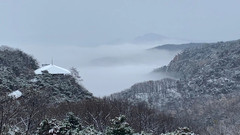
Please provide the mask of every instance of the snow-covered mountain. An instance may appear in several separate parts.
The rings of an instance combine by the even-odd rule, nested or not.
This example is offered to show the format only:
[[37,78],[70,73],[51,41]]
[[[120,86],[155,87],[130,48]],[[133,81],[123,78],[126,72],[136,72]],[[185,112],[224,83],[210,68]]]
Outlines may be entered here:
[[84,99],[93,97],[91,93],[87,91],[84,87],[77,83],[77,81],[70,75],[53,75],[49,73],[44,72],[44,73],[40,75],[34,74],[34,70],[35,70],[39,67],[36,59],[18,49],[10,48],[6,46],[0,46],[0,72],[1,70],[0,79],[0,99],[4,98],[4,96],[11,94],[11,92],[17,91],[21,92],[21,96],[25,96],[30,93],[34,93],[44,98],[50,102],[48,103],[54,103],[66,101],[78,101]]
[[[131,96],[123,96],[126,98],[132,97],[136,97],[136,93],[150,93],[156,91],[156,89],[149,89],[148,85],[158,88],[170,87],[177,87],[176,92],[180,93],[180,95],[184,95],[185,98],[193,98],[205,95],[214,96],[221,94],[231,93],[240,89],[240,44],[240,40],[235,41],[223,42],[199,45],[198,47],[185,49],[185,50],[174,57],[174,58],[168,65],[154,70],[154,73],[160,73],[165,74],[172,77],[177,79],[174,81],[169,79],[167,82],[171,81],[170,85],[165,83],[159,83],[162,82],[166,82],[166,80],[157,81],[151,84],[150,82],[146,82],[135,85],[129,89],[124,91],[119,94],[114,94],[115,96],[120,95],[133,92]],[[159,89],[161,90],[166,90],[168,89]]]
[[173,114],[177,117],[189,117],[199,125],[205,128],[210,133],[216,133],[221,128],[225,128],[227,134],[235,134],[238,129],[238,120],[233,122],[233,119],[239,119],[240,112],[239,114],[240,105],[239,94],[240,96],[240,40],[223,42],[205,44],[192,48],[186,49],[177,55],[175,57],[168,65],[154,70],[154,73],[158,74],[159,73],[168,75],[176,79],[165,79],[158,81],[153,81],[145,82],[133,85],[132,87],[122,92],[113,94],[110,98],[128,100],[133,102],[140,102],[145,101],[152,107],[167,111]]

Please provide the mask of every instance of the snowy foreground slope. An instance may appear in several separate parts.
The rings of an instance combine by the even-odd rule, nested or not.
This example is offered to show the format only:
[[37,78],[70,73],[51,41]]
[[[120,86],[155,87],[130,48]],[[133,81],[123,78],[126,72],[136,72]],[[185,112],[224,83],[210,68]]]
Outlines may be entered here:
[[192,48],[186,49],[177,55],[175,57],[168,65],[154,70],[154,74],[165,74],[177,79],[175,80],[169,79],[165,79],[157,81],[150,81],[137,84],[122,92],[111,95],[111,98],[128,100],[133,102],[139,102],[146,101],[150,106],[167,111],[173,114],[177,117],[187,116],[202,126],[206,126],[206,130],[212,130],[212,132],[219,130],[219,128],[225,128],[227,134],[234,134],[239,131],[240,112],[235,110],[240,110],[240,100],[239,102],[240,88],[240,40],[224,42],[205,44]]

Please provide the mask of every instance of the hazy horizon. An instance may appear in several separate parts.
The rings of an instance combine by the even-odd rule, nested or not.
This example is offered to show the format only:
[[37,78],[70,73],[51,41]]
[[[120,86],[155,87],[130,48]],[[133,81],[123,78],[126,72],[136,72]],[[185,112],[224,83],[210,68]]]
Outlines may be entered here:
[[239,38],[240,20],[239,16],[240,12],[238,5],[240,5],[240,0],[223,1],[215,0],[207,1],[209,0],[183,0],[179,1],[175,0],[150,0],[146,1],[132,0],[117,0],[113,1],[109,0],[100,0],[102,1],[91,0],[87,1],[77,0],[66,1],[62,0],[43,0],[39,1],[23,0],[19,1],[15,0],[2,0],[0,3],[0,43],[5,45],[18,44],[19,47],[26,44],[34,46],[45,45],[75,45],[79,46],[102,45],[118,41],[128,41],[145,34],[150,33],[156,33],[168,37],[181,39],[198,42],[211,42],[231,40]]

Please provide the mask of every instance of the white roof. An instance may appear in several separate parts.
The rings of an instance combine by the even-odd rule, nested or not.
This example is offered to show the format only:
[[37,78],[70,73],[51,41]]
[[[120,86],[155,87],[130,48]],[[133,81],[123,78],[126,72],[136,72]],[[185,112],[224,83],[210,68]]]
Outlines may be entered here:
[[48,71],[48,73],[53,74],[70,74],[70,71],[68,70],[55,65],[50,64],[50,65],[45,66],[40,68],[36,70],[35,69],[35,74],[42,74],[42,71]]
[[22,96],[22,92],[18,90],[14,91],[7,95],[10,97],[16,98],[16,99]]

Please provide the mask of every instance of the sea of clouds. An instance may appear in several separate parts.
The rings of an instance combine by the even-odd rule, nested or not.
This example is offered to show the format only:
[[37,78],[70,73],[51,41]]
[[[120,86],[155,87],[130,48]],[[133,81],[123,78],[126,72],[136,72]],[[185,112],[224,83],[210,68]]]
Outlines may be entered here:
[[81,84],[96,96],[101,97],[109,95],[116,92],[119,92],[130,87],[134,84],[140,82],[151,80],[157,80],[163,77],[159,75],[151,75],[152,70],[162,66],[168,64],[171,60],[178,52],[174,51],[152,50],[151,48],[157,45],[148,45],[122,44],[120,45],[110,45],[88,46],[54,45],[47,46],[45,45],[31,45],[13,46],[11,47],[16,47],[31,55],[38,60],[40,65],[43,64],[50,64],[53,58],[54,64],[65,68],[69,69],[73,67],[77,68],[83,80]]

